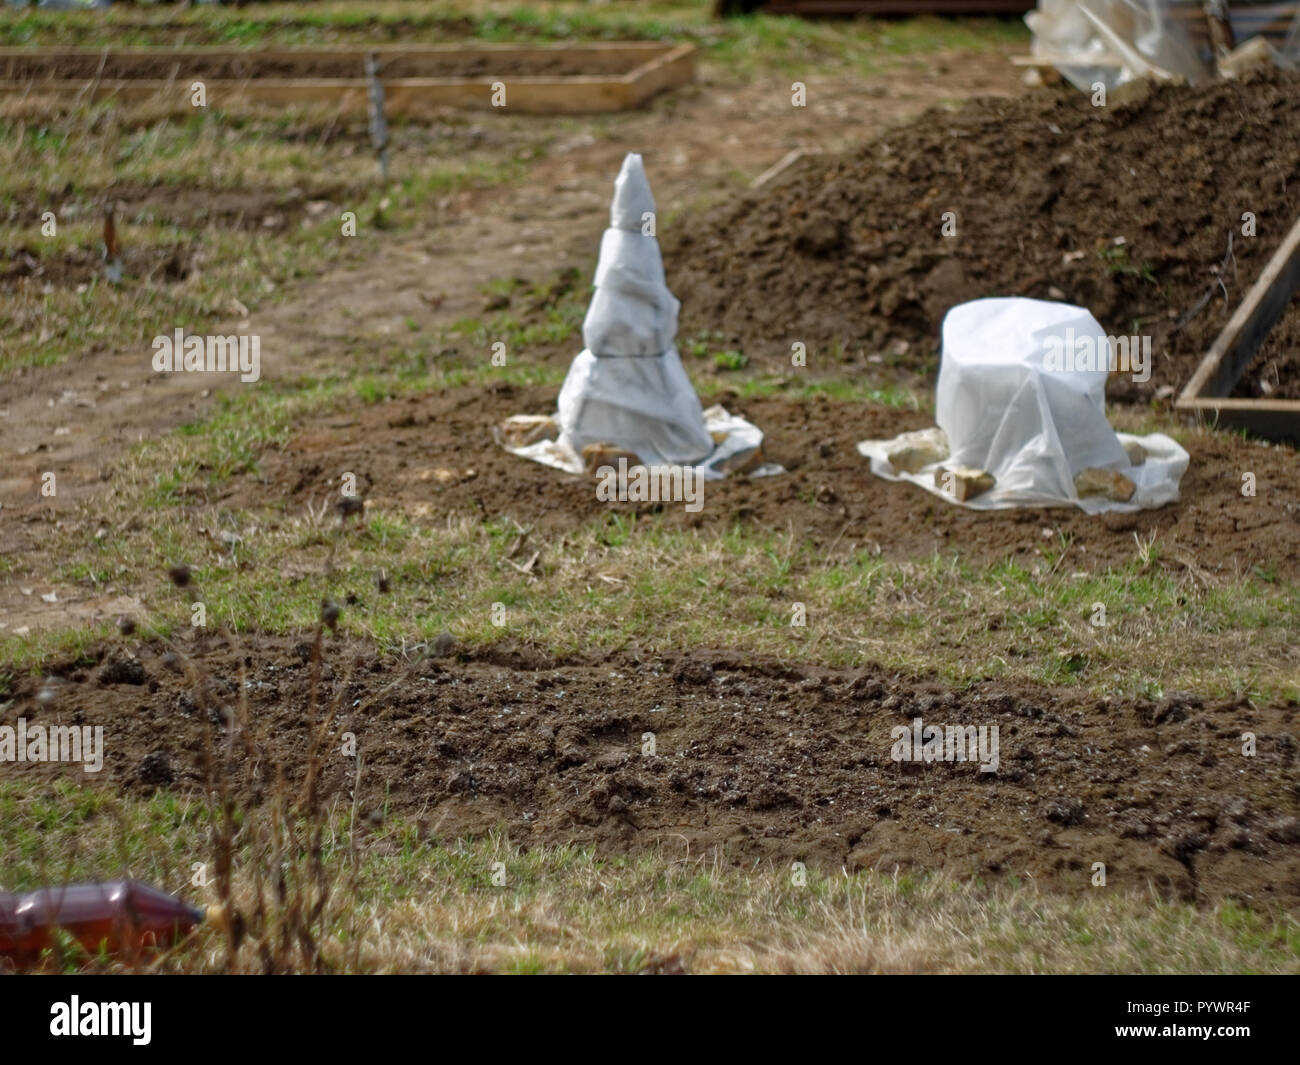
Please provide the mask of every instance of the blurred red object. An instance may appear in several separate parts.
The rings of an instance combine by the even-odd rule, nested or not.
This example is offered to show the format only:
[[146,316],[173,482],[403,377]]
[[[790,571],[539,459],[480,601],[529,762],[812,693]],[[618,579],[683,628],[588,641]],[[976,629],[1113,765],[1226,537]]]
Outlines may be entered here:
[[130,954],[168,945],[205,919],[205,913],[158,889],[133,880],[64,885],[43,888],[20,895],[0,891],[0,956],[33,961],[42,951],[56,946],[55,929],[62,929],[88,953]]

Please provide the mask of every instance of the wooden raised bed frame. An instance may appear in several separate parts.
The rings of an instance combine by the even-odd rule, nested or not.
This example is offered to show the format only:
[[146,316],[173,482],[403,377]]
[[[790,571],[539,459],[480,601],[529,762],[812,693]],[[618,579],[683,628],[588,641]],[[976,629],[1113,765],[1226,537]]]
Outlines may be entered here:
[[1200,415],[1214,425],[1244,429],[1262,437],[1300,442],[1300,400],[1230,399],[1228,395],[1253,359],[1259,345],[1283,313],[1300,286],[1300,222],[1298,218],[1211,347],[1176,402],[1176,410]]
[[[491,44],[346,46],[282,51],[217,48],[175,49],[116,49],[110,54],[172,56],[182,68],[174,79],[42,79],[0,80],[0,97],[54,94],[98,100],[114,97],[130,103],[174,96],[179,106],[189,107],[191,79],[183,73],[185,56],[253,58],[287,56],[304,59],[355,56],[360,73],[366,53],[379,57],[387,114],[426,118],[439,108],[458,107],[498,110],[491,105],[493,81],[506,83],[506,112],[543,114],[608,112],[634,109],[661,92],[693,81],[697,51],[694,45],[647,42],[602,42],[580,45],[565,44],[526,46]],[[365,115],[368,107],[367,82],[360,74],[357,78],[203,79],[209,107],[252,102],[283,105],[334,104],[344,113]],[[500,71],[487,77],[382,78],[384,56],[441,54],[484,56],[500,66]],[[594,74],[572,75],[509,76],[511,63],[558,56],[592,63]],[[104,55],[104,49],[0,49],[0,72],[8,58]],[[622,73],[598,73],[613,69]]]

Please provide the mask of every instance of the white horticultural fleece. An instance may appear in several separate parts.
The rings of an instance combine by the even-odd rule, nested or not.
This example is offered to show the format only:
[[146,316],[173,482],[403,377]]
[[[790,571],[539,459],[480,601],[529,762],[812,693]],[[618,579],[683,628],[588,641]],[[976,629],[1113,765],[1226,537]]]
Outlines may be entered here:
[[660,249],[653,231],[655,205],[639,154],[628,153],[616,181],[609,226],[603,233],[593,295],[583,326],[584,350],[573,360],[560,393],[555,417],[516,416],[500,427],[499,438],[509,452],[570,473],[583,473],[594,461],[655,468],[688,467],[707,480],[741,469],[753,476],[783,472],[779,466],[762,463],[762,431],[717,405],[704,412],[675,346],[679,303],[666,286]]
[[1105,417],[1104,396],[1108,373],[1134,369],[1133,364],[1113,366],[1118,347],[1086,309],[1063,303],[1017,298],[980,299],[952,307],[943,321],[941,363],[936,393],[936,429],[905,434],[893,440],[860,442],[857,450],[869,459],[873,474],[887,480],[907,480],[953,502],[974,509],[998,509],[1022,506],[1073,505],[1089,513],[1140,510],[1178,501],[1180,479],[1189,464],[1189,454],[1172,438],[1159,433],[1141,437],[1114,432]]

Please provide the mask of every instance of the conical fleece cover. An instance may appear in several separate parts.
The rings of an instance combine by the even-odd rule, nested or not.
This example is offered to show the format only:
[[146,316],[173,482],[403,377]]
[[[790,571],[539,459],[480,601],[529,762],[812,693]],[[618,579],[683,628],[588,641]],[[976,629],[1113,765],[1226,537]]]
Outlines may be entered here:
[[639,153],[627,154],[615,184],[609,228],[604,232],[594,282],[595,291],[582,329],[586,348],[572,363],[557,404],[562,442],[579,454],[588,443],[607,443],[632,451],[647,465],[696,464],[707,458],[714,448],[698,399],[674,348],[679,304],[666,285],[661,255],[652,227],[655,206]]
[[664,353],[675,340],[679,304],[666,285],[660,249],[653,228],[655,204],[639,154],[628,153],[615,183],[615,191],[610,211],[610,226],[603,235],[594,282],[595,291],[582,329],[586,348],[598,357],[658,355]]

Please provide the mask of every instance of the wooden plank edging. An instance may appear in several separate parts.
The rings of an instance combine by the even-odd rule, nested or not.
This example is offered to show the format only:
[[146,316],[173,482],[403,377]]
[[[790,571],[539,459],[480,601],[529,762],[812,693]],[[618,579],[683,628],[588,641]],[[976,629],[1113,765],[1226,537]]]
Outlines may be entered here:
[[[668,45],[651,42],[596,42],[579,47],[567,44],[530,46],[490,45],[474,48],[504,62],[521,58],[561,54],[581,58],[593,53],[617,54],[641,60],[631,71],[563,76],[548,75],[415,78],[382,79],[390,115],[420,116],[444,106],[491,108],[492,83],[504,80],[507,86],[507,112],[544,114],[618,111],[636,107],[660,92],[688,83],[694,79],[697,48],[691,43]],[[271,78],[203,79],[210,102],[328,103],[349,114],[365,110],[367,82],[361,78]],[[36,79],[0,81],[0,97],[18,95],[90,95],[95,101],[113,97],[130,102],[145,101],[171,92],[188,107],[190,76],[173,79]],[[385,53],[403,55],[465,53],[464,45],[431,46],[399,45],[363,49],[351,47],[293,50],[280,52],[213,48],[161,52],[183,64],[185,54],[225,58],[332,57],[356,54],[359,67],[367,50],[376,52],[381,62]],[[103,49],[46,50],[43,55],[103,55]],[[0,49],[0,68],[8,57],[29,58],[33,50]],[[118,54],[160,55],[157,49],[121,49]]]
[[1300,440],[1300,401],[1231,398],[1227,397],[1253,359],[1261,342],[1276,323],[1300,287],[1300,219],[1296,220],[1212,345],[1174,405],[1177,411],[1199,414],[1219,424],[1248,429],[1263,437]]

